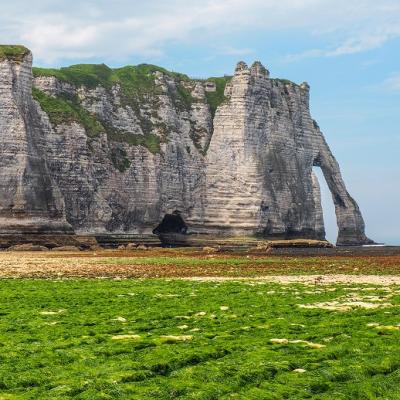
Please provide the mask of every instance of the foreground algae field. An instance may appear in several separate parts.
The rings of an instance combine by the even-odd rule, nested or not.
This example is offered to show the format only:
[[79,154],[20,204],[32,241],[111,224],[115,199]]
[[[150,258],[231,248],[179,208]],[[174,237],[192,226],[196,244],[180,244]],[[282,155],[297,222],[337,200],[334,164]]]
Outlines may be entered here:
[[314,283],[285,285],[265,282],[256,279],[240,281],[211,281],[171,279],[4,279],[0,281],[0,399],[303,399],[400,399],[400,286],[318,284]]

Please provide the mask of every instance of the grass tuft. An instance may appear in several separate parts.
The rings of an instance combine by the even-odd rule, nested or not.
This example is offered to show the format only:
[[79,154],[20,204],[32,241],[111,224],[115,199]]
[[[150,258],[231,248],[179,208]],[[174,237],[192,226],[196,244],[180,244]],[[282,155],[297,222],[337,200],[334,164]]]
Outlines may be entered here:
[[7,59],[8,60],[12,60],[18,62],[22,62],[26,55],[30,54],[30,50],[25,47],[21,45],[0,45],[0,61]]

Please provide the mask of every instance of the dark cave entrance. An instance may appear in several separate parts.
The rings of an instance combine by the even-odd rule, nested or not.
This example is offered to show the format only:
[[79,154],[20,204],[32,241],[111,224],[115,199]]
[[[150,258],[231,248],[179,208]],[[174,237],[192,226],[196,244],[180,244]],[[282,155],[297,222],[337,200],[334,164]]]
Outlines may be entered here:
[[153,230],[153,234],[159,235],[160,234],[173,233],[182,234],[186,234],[188,227],[182,217],[179,211],[175,211],[171,214],[166,214],[160,224]]

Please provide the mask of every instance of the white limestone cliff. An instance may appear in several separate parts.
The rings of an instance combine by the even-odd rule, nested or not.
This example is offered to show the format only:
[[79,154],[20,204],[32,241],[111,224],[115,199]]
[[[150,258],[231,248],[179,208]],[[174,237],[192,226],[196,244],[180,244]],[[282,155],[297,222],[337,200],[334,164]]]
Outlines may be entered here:
[[40,115],[41,110],[31,97],[32,77],[31,67],[32,55],[27,49],[20,49],[23,53],[18,56],[0,57],[0,205],[0,229],[2,233],[63,233],[72,232],[72,228],[65,219],[64,206],[64,200],[58,187],[52,179],[46,162],[44,137],[45,133]]
[[[0,194],[0,232],[7,232],[18,223],[32,226],[37,223],[37,229],[68,229],[69,223],[77,233],[149,233],[160,224],[165,215],[177,216],[184,221],[185,232],[233,235],[259,235],[269,238],[324,238],[325,234],[318,182],[312,167],[321,167],[333,197],[339,228],[338,244],[363,244],[371,242],[365,235],[363,219],[356,203],[347,192],[337,163],[309,111],[309,86],[270,78],[268,71],[257,61],[249,69],[245,63],[239,63],[232,79],[225,87],[225,99],[215,110],[206,92],[215,90],[212,83],[192,80],[160,70],[150,71],[145,77],[151,84],[151,91],[127,98],[121,83],[86,85],[44,74],[34,77],[34,87],[48,99],[59,99],[79,108],[78,115],[95,120],[97,132],[93,135],[84,119],[72,118],[57,119],[46,110],[45,103],[31,99],[31,54],[28,52],[19,59],[0,59],[0,144],[2,152]],[[151,138],[156,146],[144,143]],[[183,229],[172,224],[171,229]]]

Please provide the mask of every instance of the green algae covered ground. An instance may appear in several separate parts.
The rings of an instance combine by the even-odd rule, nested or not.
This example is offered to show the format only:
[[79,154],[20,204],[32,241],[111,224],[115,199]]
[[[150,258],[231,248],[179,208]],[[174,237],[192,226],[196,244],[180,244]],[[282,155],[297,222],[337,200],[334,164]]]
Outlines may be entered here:
[[364,285],[273,284],[255,280],[237,282],[189,281],[174,279],[63,279],[5,279],[0,281],[0,399],[282,399],[400,399],[400,314],[400,287]]

